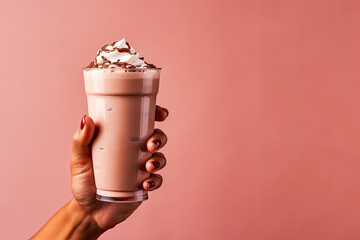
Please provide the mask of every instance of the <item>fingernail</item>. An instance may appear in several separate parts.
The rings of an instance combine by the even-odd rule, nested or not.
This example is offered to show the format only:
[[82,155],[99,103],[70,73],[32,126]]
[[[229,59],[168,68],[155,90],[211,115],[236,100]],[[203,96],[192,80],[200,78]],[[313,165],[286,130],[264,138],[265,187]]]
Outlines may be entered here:
[[85,125],[86,119],[85,121],[86,115],[84,115],[81,121],[80,127],[82,131]]
[[161,108],[166,112],[166,116],[170,115],[169,114],[169,111],[165,108]]
[[153,165],[154,170],[158,169],[160,165],[160,162],[156,161],[154,161],[150,163]]
[[161,141],[157,139],[155,140],[153,140],[153,142],[155,146],[155,150],[159,148],[161,144]]
[[149,189],[150,189],[154,187],[155,186],[155,182],[151,181],[147,182],[148,186],[147,184],[148,188]]

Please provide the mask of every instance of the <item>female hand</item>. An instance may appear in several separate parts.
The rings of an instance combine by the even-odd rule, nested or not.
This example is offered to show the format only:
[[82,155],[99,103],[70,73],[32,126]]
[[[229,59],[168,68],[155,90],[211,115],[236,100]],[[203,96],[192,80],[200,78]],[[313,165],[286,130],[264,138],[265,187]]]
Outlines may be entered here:
[[[84,116],[81,122],[81,128],[74,132],[70,165],[71,167],[71,184],[73,196],[71,203],[82,209],[86,215],[91,217],[95,224],[101,229],[98,230],[105,231],[113,227],[127,218],[134,212],[141,203],[118,203],[102,202],[95,199],[96,192],[91,154],[90,144],[94,135],[95,125],[93,120],[88,116]],[[153,157],[147,160],[145,167],[147,171],[151,173],[150,177],[143,182],[143,188],[148,191],[152,191],[160,187],[162,183],[162,177],[154,173],[163,168],[166,164],[166,160],[163,154],[157,151],[165,145],[167,141],[166,135],[160,129],[155,129],[154,133],[149,139],[147,143],[147,148],[149,152],[153,153]],[[164,121],[168,115],[168,111],[164,108],[156,106],[156,121]]]

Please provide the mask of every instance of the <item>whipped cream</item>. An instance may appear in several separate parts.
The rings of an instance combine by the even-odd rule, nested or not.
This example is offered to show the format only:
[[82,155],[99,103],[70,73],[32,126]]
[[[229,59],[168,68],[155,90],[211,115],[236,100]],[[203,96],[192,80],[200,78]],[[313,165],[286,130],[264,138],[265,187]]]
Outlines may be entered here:
[[97,51],[97,55],[94,61],[92,61],[88,67],[91,68],[156,68],[156,66],[152,64],[145,62],[143,57],[140,57],[139,53],[138,53],[130,46],[128,42],[123,38],[122,40],[105,45],[101,49]]

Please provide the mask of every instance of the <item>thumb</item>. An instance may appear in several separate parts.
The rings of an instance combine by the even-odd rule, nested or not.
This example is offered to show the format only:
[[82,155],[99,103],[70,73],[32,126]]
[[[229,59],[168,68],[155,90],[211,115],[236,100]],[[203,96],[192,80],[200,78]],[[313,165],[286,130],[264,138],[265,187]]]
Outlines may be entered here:
[[94,122],[91,117],[85,115],[81,121],[80,129],[77,129],[73,135],[72,148],[70,164],[71,170],[71,174],[74,175],[80,174],[86,171],[92,167],[91,155],[90,144],[95,132],[95,126]]

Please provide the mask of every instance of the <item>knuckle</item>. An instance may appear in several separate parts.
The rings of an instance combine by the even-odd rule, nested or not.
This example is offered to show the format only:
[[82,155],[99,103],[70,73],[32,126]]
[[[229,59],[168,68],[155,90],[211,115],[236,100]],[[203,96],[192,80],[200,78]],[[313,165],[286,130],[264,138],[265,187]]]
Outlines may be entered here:
[[163,177],[162,179],[161,175],[159,175],[159,180],[157,185],[158,185],[159,188],[161,186],[163,182]]
[[76,132],[72,135],[72,143],[75,145],[77,145],[79,142],[78,136],[79,137],[78,131],[74,131]]
[[166,166],[167,162],[166,158],[164,156],[163,161],[163,166]]
[[161,159],[165,158],[164,154],[160,152],[156,152],[154,155],[155,158],[157,158]]
[[159,161],[161,166],[160,168],[164,167],[165,166],[167,161],[166,160],[166,156],[165,158],[164,154],[160,153],[160,154],[154,157],[155,162],[156,161]]
[[161,129],[157,128],[153,130],[155,131],[153,132],[160,134],[164,134],[164,133]]
[[159,174],[155,175],[155,176],[160,184],[163,182],[163,177],[160,175]]

